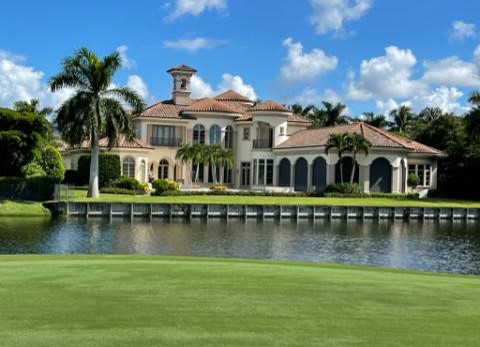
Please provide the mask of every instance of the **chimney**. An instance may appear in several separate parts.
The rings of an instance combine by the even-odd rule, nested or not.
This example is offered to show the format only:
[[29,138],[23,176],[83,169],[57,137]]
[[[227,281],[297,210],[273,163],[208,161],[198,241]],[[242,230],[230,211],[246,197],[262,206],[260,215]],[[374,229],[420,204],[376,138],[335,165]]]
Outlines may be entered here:
[[167,72],[171,75],[173,79],[173,83],[172,98],[174,104],[179,105],[191,105],[191,100],[190,96],[191,92],[190,87],[191,78],[198,70],[185,65],[179,65],[168,70]]

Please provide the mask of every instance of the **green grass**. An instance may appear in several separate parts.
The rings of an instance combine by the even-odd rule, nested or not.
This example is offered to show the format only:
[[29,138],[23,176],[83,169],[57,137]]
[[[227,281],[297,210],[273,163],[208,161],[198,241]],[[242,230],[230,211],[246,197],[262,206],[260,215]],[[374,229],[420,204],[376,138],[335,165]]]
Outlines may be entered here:
[[11,216],[34,216],[38,217],[45,216],[50,216],[50,211],[42,206],[42,204],[38,202],[23,201],[9,200],[0,200],[0,217]]
[[174,346],[302,346],[359,346],[478,347],[480,335],[480,277],[447,275],[349,266],[244,260],[142,256],[0,256],[0,334],[2,346],[28,347],[77,346],[113,347]]
[[270,196],[221,196],[213,195],[183,196],[138,196],[114,194],[101,194],[100,198],[96,199],[86,198],[86,190],[74,190],[70,192],[73,201],[84,202],[90,201],[107,202],[170,203],[201,203],[220,204],[285,205],[320,205],[343,206],[381,206],[430,207],[457,207],[480,208],[480,202],[476,201],[471,201],[447,199],[440,199],[432,198],[419,200],[411,199],[375,198],[336,198],[314,197],[292,197]]

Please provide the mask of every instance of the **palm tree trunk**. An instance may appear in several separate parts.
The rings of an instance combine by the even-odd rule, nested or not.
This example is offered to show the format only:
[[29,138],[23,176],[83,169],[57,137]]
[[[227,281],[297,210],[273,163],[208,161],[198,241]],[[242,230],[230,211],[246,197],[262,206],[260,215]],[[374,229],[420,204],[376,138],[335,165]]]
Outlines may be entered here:
[[90,197],[95,198],[99,197],[99,151],[98,138],[97,134],[93,134],[92,137],[91,159],[90,166],[89,187],[87,196]]
[[353,184],[355,175],[356,167],[356,155],[354,154],[352,158],[352,168],[350,180],[350,183]]
[[198,185],[199,173],[200,163],[197,163],[196,165],[195,180],[194,182],[196,186],[197,183]]
[[342,159],[344,159],[340,156],[339,155],[340,171],[340,181],[343,185],[343,163]]
[[224,182],[224,167],[222,166],[220,166],[220,183],[223,184]]
[[216,165],[212,165],[212,173],[213,183],[216,184],[217,184],[217,174]]

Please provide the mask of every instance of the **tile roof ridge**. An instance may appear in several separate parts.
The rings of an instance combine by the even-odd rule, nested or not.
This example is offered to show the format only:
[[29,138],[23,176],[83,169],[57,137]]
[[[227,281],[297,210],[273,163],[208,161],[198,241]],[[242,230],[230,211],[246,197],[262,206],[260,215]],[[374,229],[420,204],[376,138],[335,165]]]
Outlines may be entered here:
[[361,123],[369,129],[378,133],[386,137],[392,141],[398,144],[402,147],[410,149],[414,149],[413,147],[409,147],[407,146],[395,137],[399,137],[406,140],[407,142],[410,141],[416,142],[398,135],[395,135],[387,131],[373,126],[369,124],[364,122],[359,122]]

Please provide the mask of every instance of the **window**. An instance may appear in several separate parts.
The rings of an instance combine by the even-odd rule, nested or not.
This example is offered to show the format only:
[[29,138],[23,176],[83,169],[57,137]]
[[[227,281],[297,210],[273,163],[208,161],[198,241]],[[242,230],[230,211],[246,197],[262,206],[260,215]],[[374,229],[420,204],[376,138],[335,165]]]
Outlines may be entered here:
[[168,174],[169,164],[167,160],[164,159],[160,161],[158,169],[158,178],[162,179],[166,179],[168,178]]
[[224,168],[224,175],[223,180],[224,178],[224,183],[229,184],[233,183],[232,182],[232,172],[233,172],[231,168]]
[[132,158],[128,157],[123,159],[122,171],[122,175],[126,177],[136,178],[135,177],[135,160]]
[[186,90],[187,88],[187,79],[183,78],[182,80],[181,78],[181,84],[180,88],[183,90]]
[[274,164],[273,159],[269,159],[267,160],[266,169],[266,185],[273,185],[273,178]]
[[253,184],[256,185],[257,183],[257,161],[255,158],[253,161]]
[[201,124],[196,124],[193,129],[193,143],[196,144],[201,143],[199,144],[204,144],[205,142],[205,127]]
[[221,138],[221,130],[219,125],[218,125],[215,124],[211,126],[209,132],[209,143],[212,144],[220,144]]
[[280,136],[283,136],[285,133],[285,127],[280,127]]
[[265,183],[265,160],[260,158],[258,168],[259,168],[258,173],[258,184],[260,185],[264,185]]
[[244,127],[243,130],[243,140],[250,140],[250,127]]
[[250,185],[251,165],[251,163],[249,162],[242,162],[241,165],[241,178],[240,185],[243,187],[249,187]]
[[234,148],[233,147],[233,129],[231,126],[227,126],[225,129],[225,148],[230,149]]
[[415,174],[419,177],[420,181],[420,186],[429,187],[431,186],[431,165],[425,164],[411,164],[413,165],[409,165],[408,172],[410,174]]
[[152,145],[161,146],[173,146],[175,141],[175,127],[173,126],[154,125],[152,129],[152,134],[151,143]]

